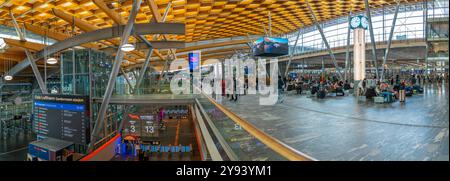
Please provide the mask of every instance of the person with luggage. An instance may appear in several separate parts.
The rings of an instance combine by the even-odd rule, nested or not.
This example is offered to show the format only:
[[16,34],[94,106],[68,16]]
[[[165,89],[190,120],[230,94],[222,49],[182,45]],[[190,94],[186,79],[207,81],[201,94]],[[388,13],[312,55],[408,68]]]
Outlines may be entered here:
[[283,81],[282,77],[280,76],[278,76],[278,101],[279,103],[283,103],[284,102],[283,91],[285,84]]
[[302,89],[303,81],[298,77],[295,82],[295,86],[297,94],[301,94],[302,93]]
[[230,101],[232,101],[236,102],[238,98],[237,85],[236,78],[233,78],[233,90],[232,92]]
[[225,83],[225,79],[222,79],[221,84],[222,96],[223,98],[226,94],[225,88],[226,89]]
[[398,74],[397,73],[395,83],[398,84],[402,83],[400,82],[400,78]]
[[151,151],[147,150],[145,152],[144,150],[143,157],[143,161],[149,161],[150,152]]
[[344,90],[348,90],[351,89],[351,86],[348,82],[348,80],[345,80],[345,82],[343,86]]
[[359,96],[364,95],[365,95],[366,89],[366,78],[363,79],[363,80],[359,82],[358,87],[358,92]]
[[412,75],[411,80],[411,84],[414,85],[417,83],[417,80],[415,75]]
[[317,94],[317,98],[322,99],[326,97],[327,91],[326,89],[325,82],[322,81],[319,86],[319,88]]
[[142,150],[138,150],[138,159],[139,161],[143,161],[144,159],[144,152]]
[[405,102],[406,95],[405,93],[406,85],[405,81],[401,81],[403,82],[399,85],[399,101],[401,102]]

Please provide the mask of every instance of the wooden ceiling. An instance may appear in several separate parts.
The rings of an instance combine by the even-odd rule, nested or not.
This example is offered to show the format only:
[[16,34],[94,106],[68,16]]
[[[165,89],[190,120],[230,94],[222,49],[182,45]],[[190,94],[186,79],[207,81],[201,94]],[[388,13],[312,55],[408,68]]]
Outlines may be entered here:
[[[142,4],[136,19],[136,23],[146,23],[155,18],[159,22],[169,2],[172,3],[165,22],[180,23],[186,23],[186,35],[168,35],[159,39],[177,40],[191,42],[236,36],[257,35],[264,35],[264,29],[268,29],[268,14],[271,13],[272,25],[272,34],[277,35],[291,32],[303,27],[312,25],[312,19],[304,0],[142,0]],[[36,33],[37,32],[45,33],[50,37],[57,40],[62,40],[73,35],[71,19],[81,23],[86,26],[75,25],[75,34],[113,26],[114,24],[126,22],[132,5],[132,0],[0,0],[0,24],[13,27],[9,13],[12,12],[21,26]],[[319,22],[347,15],[349,11],[359,12],[364,10],[364,0],[308,0]],[[133,51],[125,56],[132,64],[140,63],[145,56],[145,52],[139,51]],[[120,39],[107,40],[93,43],[85,47],[93,47],[102,48],[108,46],[116,46]],[[394,4],[396,0],[369,0],[370,6],[375,9]],[[8,50],[8,59],[14,58],[20,61],[25,54]],[[161,60],[170,53],[163,50],[154,52]],[[414,3],[422,0],[400,0],[401,3]],[[9,41],[9,46],[16,46],[13,41]],[[100,4],[106,5],[107,10],[102,9]],[[66,19],[62,19],[61,13],[67,15]],[[147,40],[153,40],[152,36],[148,35]],[[36,51],[43,48],[35,45]],[[1,58],[5,59],[5,54],[0,54]],[[130,41],[136,40],[130,37]],[[216,55],[210,55],[217,59]],[[154,13],[153,9],[159,11]],[[229,54],[235,52],[231,50]]]
[[[154,0],[161,14],[163,14],[169,1],[171,1],[172,5],[168,14],[166,21],[171,22],[186,23],[186,35],[174,37],[170,36],[167,38],[182,40],[188,42],[250,34],[263,34],[263,25],[267,30],[268,18],[268,12],[271,12],[272,20],[272,28],[273,34],[282,34],[294,31],[300,28],[304,25],[307,26],[312,24],[311,16],[305,4],[304,0],[172,0]],[[95,26],[100,28],[112,26],[115,22],[91,0],[0,0],[0,22],[4,24],[9,22],[9,11],[12,11],[17,17],[18,22],[26,23],[41,27],[53,29],[59,32],[63,32],[67,33],[71,28],[71,24],[57,17],[53,13],[52,8],[58,9],[86,21]],[[364,0],[309,0],[313,10],[319,21],[323,21],[345,15],[350,11],[356,12],[364,10]],[[119,13],[123,18],[127,18],[132,4],[132,0],[102,0],[111,9]],[[147,5],[147,1],[144,0],[136,20],[137,23],[149,22],[152,17],[151,8]],[[392,5],[396,0],[369,0],[371,8],[378,8],[384,5]],[[404,2],[409,2],[406,0],[401,0]]]

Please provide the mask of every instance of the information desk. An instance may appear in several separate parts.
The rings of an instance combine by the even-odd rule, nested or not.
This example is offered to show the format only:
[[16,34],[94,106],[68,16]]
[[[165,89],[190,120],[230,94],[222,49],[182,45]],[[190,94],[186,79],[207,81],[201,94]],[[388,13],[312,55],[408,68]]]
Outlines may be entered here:
[[39,140],[39,139],[50,138],[54,138],[72,142],[82,145],[88,144],[90,139],[89,110],[89,101],[88,97],[84,96],[58,95],[36,95],[33,100],[33,114],[34,128]]

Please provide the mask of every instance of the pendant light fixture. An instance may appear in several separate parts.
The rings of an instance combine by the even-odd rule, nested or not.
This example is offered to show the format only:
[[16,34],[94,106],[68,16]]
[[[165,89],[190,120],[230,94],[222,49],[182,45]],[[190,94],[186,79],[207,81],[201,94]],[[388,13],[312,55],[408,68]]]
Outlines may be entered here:
[[51,57],[47,59],[46,62],[47,64],[51,64],[52,65],[58,63],[58,60],[56,58],[52,57]]
[[[135,50],[135,45],[130,43],[126,43],[124,44],[120,47],[122,51],[127,52],[129,52]],[[118,8],[120,8],[121,3],[119,2]]]
[[[46,51],[45,56],[46,54],[45,60],[44,58],[46,64],[48,64],[53,65],[58,63],[58,59],[54,57],[58,57],[57,56],[53,56],[55,55],[49,57],[49,55],[47,55],[48,51],[47,47],[43,50]],[[44,41],[44,45],[47,45],[48,47],[49,41],[48,43],[48,38],[47,34],[45,34]],[[52,25],[51,24],[57,20],[51,20],[49,23],[48,29],[50,29]],[[73,29],[72,30],[73,32]],[[46,70],[46,67],[45,68]]]
[[122,44],[121,49],[122,51],[127,52],[133,51],[135,48],[136,47],[132,44],[128,43],[123,45]]
[[14,78],[10,75],[6,75],[4,78],[4,80],[9,81],[13,79]]
[[13,76],[11,75],[9,75],[9,71],[11,66],[11,61],[9,59],[5,62],[4,63],[4,71],[5,73],[4,80],[9,81],[13,79]]

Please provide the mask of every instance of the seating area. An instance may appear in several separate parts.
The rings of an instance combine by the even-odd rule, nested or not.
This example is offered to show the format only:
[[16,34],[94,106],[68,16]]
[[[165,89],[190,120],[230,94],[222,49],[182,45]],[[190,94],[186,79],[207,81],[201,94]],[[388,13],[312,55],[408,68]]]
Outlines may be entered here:
[[316,78],[316,80],[309,75],[301,76],[301,75],[296,79],[287,79],[285,89],[286,93],[290,95],[306,95],[310,98],[319,99],[323,99],[335,97],[352,95],[357,96],[356,93],[358,93],[358,102],[364,102],[369,101],[380,104],[387,104],[399,101],[404,102],[404,97],[410,97],[414,95],[422,94],[424,91],[423,86],[426,80],[420,81],[420,83],[416,81],[415,74],[411,77],[403,78],[402,81],[398,80],[397,83],[388,80],[381,82],[374,79],[366,79],[362,81],[355,87],[346,81],[346,83],[336,80],[336,75],[329,75],[327,76],[332,77],[325,81],[320,78]]

